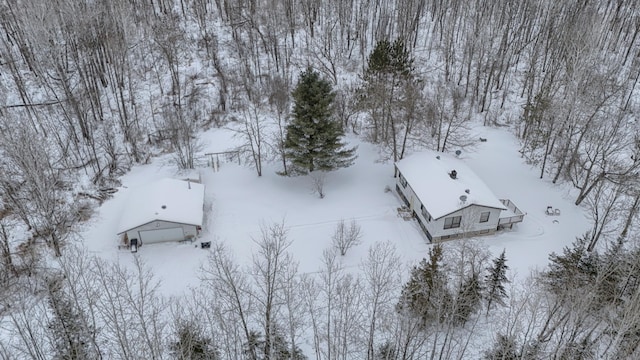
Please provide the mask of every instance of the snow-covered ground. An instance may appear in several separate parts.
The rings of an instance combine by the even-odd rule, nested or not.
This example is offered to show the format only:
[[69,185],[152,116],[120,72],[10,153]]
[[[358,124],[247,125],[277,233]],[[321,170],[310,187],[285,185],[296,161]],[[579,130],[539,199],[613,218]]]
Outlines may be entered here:
[[[310,177],[280,177],[277,163],[265,165],[262,177],[258,177],[253,169],[233,163],[223,163],[216,173],[210,168],[200,169],[202,180],[206,186],[205,205],[210,209],[206,215],[204,230],[199,241],[221,240],[231,249],[240,263],[251,262],[251,251],[263,225],[284,221],[289,230],[290,250],[298,261],[300,272],[313,272],[319,269],[323,250],[330,246],[334,226],[342,219],[355,219],[362,227],[363,243],[349,251],[343,260],[346,267],[356,267],[371,244],[380,241],[389,241],[395,244],[407,267],[426,256],[429,247],[428,240],[414,221],[405,221],[396,214],[401,202],[394,191],[386,192],[385,187],[394,188],[393,164],[378,162],[375,147],[351,138],[350,143],[358,146],[358,158],[354,166],[328,174],[325,186],[326,197],[321,200],[313,191]],[[498,197],[511,199],[526,215],[524,221],[512,229],[476,239],[496,255],[506,248],[508,263],[514,274],[526,276],[532,268],[545,266],[550,252],[560,250],[589,228],[582,209],[575,206],[569,191],[542,179],[519,157],[517,139],[505,129],[478,127],[475,133],[489,141],[478,143],[476,150],[460,155]],[[113,198],[103,204],[81,232],[87,250],[104,258],[131,264],[134,256],[140,256],[162,282],[162,291],[169,295],[179,295],[190,287],[198,284],[198,270],[207,253],[195,244],[171,243],[143,246],[136,255],[117,248],[117,230],[121,212],[132,189],[163,177],[179,177],[167,154],[148,165],[134,167],[122,180],[122,186]],[[201,139],[205,149],[219,151],[238,147],[238,141],[229,130],[214,130],[202,134]],[[544,214],[547,206],[561,209],[561,215],[551,217]]]

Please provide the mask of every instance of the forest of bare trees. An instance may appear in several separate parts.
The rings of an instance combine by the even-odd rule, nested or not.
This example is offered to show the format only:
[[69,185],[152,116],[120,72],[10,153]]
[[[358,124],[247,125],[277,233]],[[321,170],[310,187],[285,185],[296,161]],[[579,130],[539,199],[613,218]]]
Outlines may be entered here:
[[[640,10],[632,0],[530,0],[514,1],[444,0],[153,0],[0,0],[0,320],[0,353],[1,359],[162,359],[414,359],[421,358],[556,359],[637,358],[640,302],[638,230],[640,207],[640,84]],[[475,247],[437,248],[411,271],[400,267],[398,257],[390,243],[372,246],[359,275],[341,268],[338,253],[328,249],[317,277],[298,273],[285,224],[265,225],[250,269],[241,268],[223,246],[216,243],[202,272],[202,286],[183,299],[164,298],[157,291],[157,280],[142,276],[143,263],[130,270],[102,261],[75,248],[74,224],[86,220],[132,166],[146,163],[159,154],[172,151],[176,167],[193,169],[199,157],[198,131],[235,122],[246,145],[241,150],[260,177],[264,161],[281,162],[283,175],[288,172],[284,133],[291,116],[291,93],[300,74],[308,67],[321,74],[335,90],[334,114],[345,129],[378,146],[385,160],[398,160],[415,148],[449,151],[472,145],[471,124],[506,128],[518,136],[522,159],[536,168],[541,179],[573,188],[574,202],[588,212],[591,229],[561,254],[551,254],[549,266],[523,284],[496,284],[500,262]],[[495,333],[476,336],[489,317],[498,324]]]

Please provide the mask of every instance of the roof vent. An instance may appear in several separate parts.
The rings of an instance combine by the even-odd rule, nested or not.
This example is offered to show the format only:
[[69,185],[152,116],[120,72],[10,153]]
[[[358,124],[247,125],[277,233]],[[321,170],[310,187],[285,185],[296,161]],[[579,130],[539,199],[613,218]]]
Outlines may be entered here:
[[470,194],[470,189],[465,189],[465,193]]
[[456,179],[457,177],[457,172],[456,170],[452,170],[449,174],[452,179]]
[[440,160],[441,158],[439,154],[438,156],[437,154],[436,159]]
[[162,209],[166,209],[168,207],[166,205],[162,205],[161,207]]
[[459,198],[462,203],[465,203],[467,199],[467,196],[465,195],[461,195]]

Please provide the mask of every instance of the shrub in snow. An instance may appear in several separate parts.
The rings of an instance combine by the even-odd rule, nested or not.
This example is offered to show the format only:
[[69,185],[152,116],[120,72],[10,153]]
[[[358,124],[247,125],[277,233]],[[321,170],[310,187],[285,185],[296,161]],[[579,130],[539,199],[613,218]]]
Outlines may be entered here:
[[321,199],[324,198],[325,194],[324,190],[325,178],[325,174],[323,173],[314,173],[311,175],[312,183],[312,188],[314,192],[318,194],[318,195]]
[[333,244],[335,248],[339,250],[340,255],[344,256],[348,250],[352,247],[357,245],[361,243],[362,234],[360,225],[353,219],[348,226],[346,224],[343,218],[337,225],[332,238]]

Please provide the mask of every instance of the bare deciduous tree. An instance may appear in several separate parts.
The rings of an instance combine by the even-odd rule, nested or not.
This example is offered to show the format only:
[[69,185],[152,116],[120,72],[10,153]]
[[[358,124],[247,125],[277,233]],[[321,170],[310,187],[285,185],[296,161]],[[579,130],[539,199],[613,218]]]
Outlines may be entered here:
[[[237,326],[239,331],[243,334],[243,342],[248,343],[251,336],[249,317],[254,311],[252,302],[249,295],[251,292],[250,284],[246,276],[233,261],[227,251],[222,244],[216,244],[211,252],[207,264],[203,267],[202,278],[205,285],[212,290],[210,295],[217,296],[221,306],[221,311],[229,312],[233,324],[226,324],[229,326]],[[250,358],[256,360],[257,354],[253,351],[249,353]]]
[[347,251],[351,248],[360,244],[362,239],[361,227],[355,220],[351,220],[349,224],[346,224],[344,219],[341,219],[337,225],[332,238],[332,243],[334,248],[338,250],[341,256],[346,255]]
[[196,158],[197,152],[201,150],[201,145],[196,135],[197,131],[197,119],[190,116],[194,113],[187,114],[181,109],[168,104],[164,110],[165,130],[162,131],[168,132],[170,141],[174,151],[174,161],[179,169],[194,169],[196,165]]
[[265,155],[264,153],[266,129],[265,128],[265,120],[261,118],[260,109],[260,103],[250,102],[248,106],[243,109],[244,118],[242,128],[238,133],[243,137],[244,143],[243,150],[251,160],[251,162],[256,171],[258,176],[262,176],[262,166]]
[[[287,230],[283,221],[269,226],[263,225],[261,229],[261,236],[259,240],[255,240],[258,249],[253,256],[252,276],[255,284],[255,291],[252,295],[253,299],[257,306],[258,321],[261,325],[264,338],[261,348],[265,359],[277,358],[278,346],[277,342],[282,336],[282,329],[289,322],[282,322],[278,315],[284,311],[282,301],[286,292],[290,292],[294,289],[286,289],[286,285],[292,283],[286,280],[285,275],[295,276],[297,265],[287,250],[291,243],[287,236]],[[293,354],[297,352],[294,347],[289,353]],[[295,312],[289,316],[297,316]]]
[[391,322],[394,317],[398,316],[393,310],[392,304],[394,299],[397,298],[400,289],[401,279],[400,275],[401,263],[400,258],[396,252],[395,247],[389,242],[377,243],[370,247],[368,253],[367,257],[361,265],[363,271],[364,287],[364,295],[367,300],[365,308],[367,312],[368,330],[368,334],[366,337],[367,359],[373,359],[375,354],[375,346],[377,338],[378,328],[378,324],[387,322]]
[[18,271],[14,262],[16,242],[14,238],[12,228],[11,230],[12,225],[9,219],[5,216],[0,216],[0,266],[3,270],[0,276],[0,284],[5,283],[11,275],[15,276],[18,275]]

